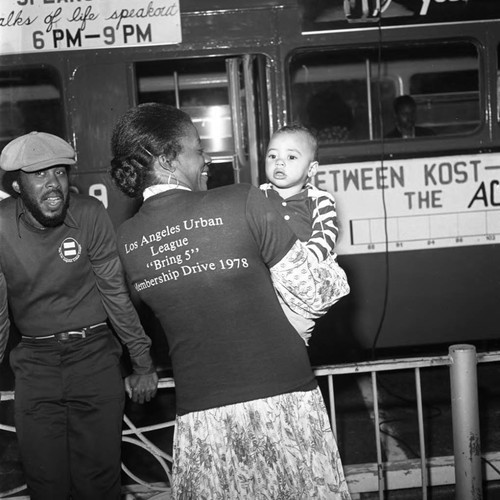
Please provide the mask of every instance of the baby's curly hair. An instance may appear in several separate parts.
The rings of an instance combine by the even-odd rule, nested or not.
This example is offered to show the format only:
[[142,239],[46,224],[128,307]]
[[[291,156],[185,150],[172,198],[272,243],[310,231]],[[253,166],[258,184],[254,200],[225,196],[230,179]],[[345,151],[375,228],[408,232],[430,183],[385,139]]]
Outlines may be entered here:
[[172,106],[158,103],[145,103],[130,109],[120,118],[113,129],[111,145],[113,157],[111,161],[109,172],[114,182],[123,193],[132,198],[141,197],[145,188],[156,183],[153,167],[155,157],[163,154],[170,160],[175,159],[182,150],[180,140],[184,135],[188,127],[193,125],[190,117],[184,112]]
[[273,133],[273,137],[279,134],[284,133],[301,133],[305,135],[308,141],[312,151],[314,160],[318,161],[318,140],[316,135],[314,131],[301,123],[297,122],[293,122],[282,126]]

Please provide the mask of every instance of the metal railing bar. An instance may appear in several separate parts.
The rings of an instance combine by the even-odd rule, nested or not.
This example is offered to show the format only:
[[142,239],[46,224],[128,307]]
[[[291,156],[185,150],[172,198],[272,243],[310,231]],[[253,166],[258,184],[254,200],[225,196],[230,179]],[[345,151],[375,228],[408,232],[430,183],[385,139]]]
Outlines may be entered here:
[[[130,429],[151,453],[153,455],[158,455],[171,462],[173,461],[172,456],[166,453],[154,444],[148,439],[143,435],[144,429],[135,427],[135,426],[128,417],[127,415],[124,415],[124,421],[130,428]],[[123,440],[128,440],[131,444],[133,438],[123,438]],[[122,437],[124,434],[122,432]]]
[[[384,499],[385,491],[411,487],[422,488],[422,499],[427,500],[429,485],[436,486],[456,483],[454,478],[456,457],[426,457],[425,432],[421,373],[421,369],[442,366],[452,367],[453,358],[449,355],[441,356],[391,359],[337,365],[327,365],[314,367],[315,376],[327,378],[329,401],[329,413],[335,438],[337,439],[336,405],[334,385],[334,376],[370,374],[373,398],[367,409],[372,408],[375,431],[377,463],[345,465],[346,478],[353,488],[354,493],[378,490],[380,500]],[[382,436],[381,422],[383,411],[380,406],[377,373],[408,369],[414,370],[418,421],[418,431],[420,450],[420,459],[391,460],[386,456]],[[170,462],[172,458],[140,434],[173,426],[175,421],[171,421],[139,428],[130,422],[132,429],[124,430],[124,441],[149,450],[153,454]],[[499,481],[500,452],[482,454],[481,459],[492,466],[483,465],[485,481]],[[478,363],[500,362],[500,351],[476,353]],[[160,378],[158,389],[175,389],[174,378]],[[0,391],[0,402],[14,400],[14,391]],[[15,432],[15,427],[0,424],[0,430]],[[140,439],[126,438],[125,434],[134,434]],[[4,497],[7,492],[1,492],[0,498]],[[21,490],[15,488],[10,494]]]
[[477,363],[500,361],[500,351],[492,351],[490,352],[476,353],[477,359]]
[[[171,474],[167,463],[162,456],[153,453],[149,446],[148,446],[139,440],[131,438],[125,437],[122,440],[122,441],[142,448],[150,453],[157,461],[160,464],[168,479],[171,485]],[[137,483],[143,486],[149,487],[149,483],[141,479],[130,471],[122,461],[121,466],[122,470],[132,479]],[[171,489],[166,486],[163,489],[166,491]]]
[[333,376],[329,374],[327,378],[328,382],[329,406],[330,414],[330,418],[332,431],[336,442],[337,440],[337,428],[336,421],[335,398],[334,393]]
[[423,412],[422,396],[421,385],[420,368],[416,367],[415,372],[416,395],[417,401],[417,409],[418,427],[420,451],[422,487],[422,500],[427,500],[427,487],[428,483],[427,474],[426,453],[425,446],[424,421]]
[[173,378],[161,378],[158,382],[158,389],[173,388],[175,387],[175,382]]
[[376,372],[372,371],[371,374],[372,386],[373,398],[375,431],[376,443],[377,461],[378,483],[379,499],[383,500],[384,492],[385,488],[382,456],[381,441],[380,423],[378,401],[378,390],[376,376]]
[[13,391],[0,391],[0,401],[14,400],[15,394],[15,392]]
[[[175,426],[175,419],[170,421],[164,422],[157,424],[147,426],[137,427],[126,429],[123,430],[122,435],[136,434],[136,431],[144,432],[148,432],[152,431],[159,430]],[[124,419],[125,421],[126,416],[125,414]]]
[[[314,371],[317,376],[336,375],[343,375],[361,373],[365,373],[375,371],[389,371],[405,369],[424,368],[439,366],[449,366],[451,361],[449,355],[412,358],[404,358],[362,362],[328,365],[321,365],[314,368]],[[500,351],[491,351],[493,352],[477,353],[477,363],[483,363],[500,361]]]
[[426,368],[437,366],[448,366],[450,363],[450,358],[447,356],[440,356],[424,358],[410,358],[396,359],[350,363],[339,365],[322,365],[314,368],[314,371],[317,376],[334,375],[340,375],[364,373],[372,372],[400,370],[407,369],[413,369],[417,367]]

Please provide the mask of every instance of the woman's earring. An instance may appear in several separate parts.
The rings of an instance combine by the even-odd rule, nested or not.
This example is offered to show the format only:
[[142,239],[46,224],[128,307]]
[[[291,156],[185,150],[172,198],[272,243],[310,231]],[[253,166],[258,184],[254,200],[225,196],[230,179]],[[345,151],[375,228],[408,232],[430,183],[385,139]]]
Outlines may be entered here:
[[179,182],[176,176],[173,176],[172,172],[171,174],[170,172],[167,180],[167,184],[171,184],[171,180],[172,176],[174,178],[176,182],[175,189],[179,186]]

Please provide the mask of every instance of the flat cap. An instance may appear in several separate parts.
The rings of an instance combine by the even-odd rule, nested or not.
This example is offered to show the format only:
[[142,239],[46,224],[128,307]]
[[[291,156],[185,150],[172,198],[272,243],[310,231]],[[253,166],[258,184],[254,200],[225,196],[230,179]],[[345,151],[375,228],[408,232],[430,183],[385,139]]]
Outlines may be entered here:
[[75,164],[75,152],[71,145],[59,137],[45,132],[31,132],[31,133],[18,137],[7,144],[2,151],[0,158],[0,168],[6,171],[11,171],[22,170],[26,172],[32,172],[58,165],[71,165]]

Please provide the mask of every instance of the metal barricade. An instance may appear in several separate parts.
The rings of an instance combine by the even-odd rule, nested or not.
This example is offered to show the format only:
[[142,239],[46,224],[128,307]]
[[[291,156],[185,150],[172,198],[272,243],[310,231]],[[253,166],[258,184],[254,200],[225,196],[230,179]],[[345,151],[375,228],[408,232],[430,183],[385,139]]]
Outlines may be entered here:
[[[325,399],[328,405],[334,433],[337,437],[336,394],[334,388],[334,378],[347,375],[361,377],[371,395],[371,400],[366,409],[371,415],[376,452],[376,462],[343,465],[353,500],[368,492],[377,492],[382,500],[386,491],[413,488],[420,488],[422,499],[427,500],[429,488],[449,484],[455,484],[455,499],[460,500],[481,500],[483,479],[500,479],[491,477],[488,468],[483,475],[481,460],[486,460],[496,472],[500,463],[500,450],[482,456],[479,435],[479,415],[476,364],[500,362],[500,352],[477,353],[473,345],[455,345],[450,347],[448,356],[394,359],[315,367],[315,373],[319,380],[326,382]],[[402,372],[413,371],[415,380],[416,408],[418,426],[419,458],[388,460],[383,445],[381,398],[377,375],[389,372]],[[427,457],[425,443],[425,429],[421,375],[422,371],[433,367],[449,367],[451,404],[453,428],[453,456]],[[137,499],[166,500],[170,498],[170,475],[172,456],[158,446],[146,435],[161,429],[173,428],[175,421],[171,420],[152,425],[136,426],[130,417],[125,414],[124,421],[123,442],[140,448],[150,454],[158,464],[164,476],[153,483],[144,480],[122,463],[122,468],[132,482],[123,487],[123,497],[127,500]],[[27,499],[24,484],[2,493],[0,484],[0,498]],[[159,391],[171,391],[175,388],[174,379],[160,379]],[[0,402],[14,400],[13,391],[0,392]],[[15,432],[14,427],[0,423],[0,431]]]

